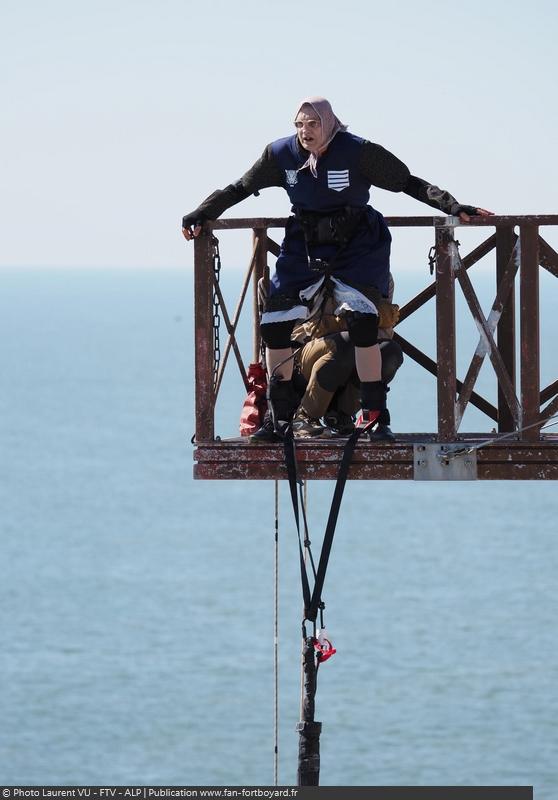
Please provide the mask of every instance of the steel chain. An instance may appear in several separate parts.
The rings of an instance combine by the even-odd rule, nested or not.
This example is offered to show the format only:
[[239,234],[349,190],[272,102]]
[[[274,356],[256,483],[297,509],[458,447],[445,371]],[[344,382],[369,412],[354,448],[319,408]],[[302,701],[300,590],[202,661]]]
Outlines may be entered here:
[[214,390],[216,390],[220,363],[220,307],[219,298],[215,288],[219,283],[221,267],[221,261],[219,247],[219,240],[212,234],[212,256],[214,277],[215,281],[213,291],[213,384]]
[[[428,260],[429,264],[430,274],[433,275],[436,267],[438,258],[437,255],[437,249],[436,244],[430,247],[428,255]],[[453,240],[457,250],[459,256],[459,250],[460,242],[457,240]]]
[[436,245],[431,246],[428,254],[428,258],[430,273],[430,275],[433,275],[436,264],[437,258],[437,254]]

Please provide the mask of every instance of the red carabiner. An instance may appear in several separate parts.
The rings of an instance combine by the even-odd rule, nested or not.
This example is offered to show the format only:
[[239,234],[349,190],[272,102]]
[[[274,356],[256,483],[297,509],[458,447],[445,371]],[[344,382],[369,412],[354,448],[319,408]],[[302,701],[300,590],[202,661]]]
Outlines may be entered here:
[[317,658],[320,663],[325,661],[335,654],[337,652],[330,641],[326,636],[324,631],[319,634],[318,639],[314,639],[314,647],[317,653]]

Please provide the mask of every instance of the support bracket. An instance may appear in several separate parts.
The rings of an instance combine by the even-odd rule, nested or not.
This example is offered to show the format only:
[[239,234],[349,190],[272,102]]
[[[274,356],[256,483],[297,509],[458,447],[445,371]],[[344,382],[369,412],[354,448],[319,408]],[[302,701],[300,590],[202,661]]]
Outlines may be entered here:
[[448,480],[477,480],[477,457],[476,450],[470,450],[465,446],[459,443],[453,444],[426,443],[413,445],[414,465],[413,480],[430,481],[435,480],[439,481]]

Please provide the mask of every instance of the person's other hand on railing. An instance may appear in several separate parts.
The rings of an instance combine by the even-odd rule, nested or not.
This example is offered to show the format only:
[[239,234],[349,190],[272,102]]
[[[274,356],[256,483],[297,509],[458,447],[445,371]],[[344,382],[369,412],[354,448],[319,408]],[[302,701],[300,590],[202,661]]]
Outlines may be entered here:
[[203,221],[196,216],[189,215],[191,216],[184,216],[182,220],[182,233],[186,240],[189,241],[198,236],[202,230]]
[[477,216],[486,217],[494,215],[494,212],[489,211],[485,209],[475,207],[466,205],[459,205],[456,214],[458,215],[461,222],[468,223],[472,216]]

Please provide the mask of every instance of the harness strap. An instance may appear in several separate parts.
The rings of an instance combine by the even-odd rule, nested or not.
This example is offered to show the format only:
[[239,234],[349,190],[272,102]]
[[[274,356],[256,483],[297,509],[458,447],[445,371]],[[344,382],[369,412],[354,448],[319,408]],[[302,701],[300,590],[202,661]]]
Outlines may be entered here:
[[331,505],[321,550],[318,568],[315,574],[314,587],[311,593],[303,552],[300,530],[299,508],[297,490],[298,481],[294,437],[290,429],[284,437],[284,451],[293,508],[298,534],[302,589],[304,605],[304,619],[315,623],[318,611],[324,607],[321,597],[338,517],[349,469],[357,442],[360,436],[376,424],[377,419],[366,425],[355,429],[346,442],[343,453]]
[[283,440],[285,460],[288,476],[292,504],[298,536],[299,552],[301,575],[302,591],[305,611],[310,606],[311,598],[310,587],[307,574],[301,537],[300,526],[300,521],[297,486],[299,484],[297,471],[293,431],[289,428],[286,432]]
[[362,428],[355,428],[348,439],[345,445],[335,487],[325,532],[313,591],[310,604],[305,614],[310,621],[315,621],[320,603],[336,526],[349,469],[357,442],[363,430]]

